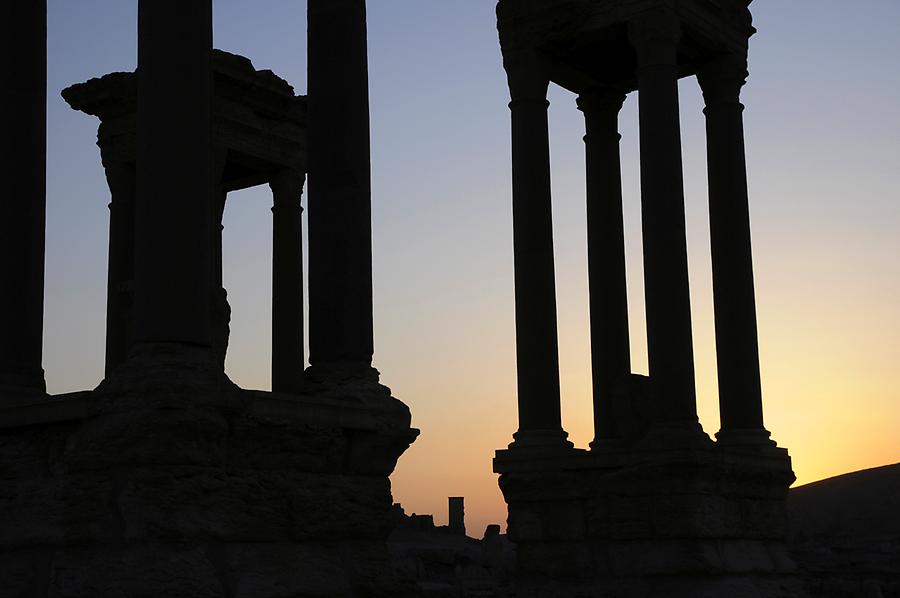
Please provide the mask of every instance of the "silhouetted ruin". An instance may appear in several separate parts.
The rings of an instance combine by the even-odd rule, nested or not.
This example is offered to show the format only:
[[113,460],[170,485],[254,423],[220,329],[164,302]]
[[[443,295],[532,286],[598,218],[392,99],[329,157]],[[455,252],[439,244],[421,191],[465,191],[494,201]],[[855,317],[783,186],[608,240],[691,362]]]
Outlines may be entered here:
[[[498,451],[494,463],[509,510],[509,536],[517,545],[517,596],[796,596],[801,592],[787,551],[785,497],[794,477],[787,451],[776,447],[763,426],[740,91],[745,81],[748,39],[754,33],[747,1],[730,0],[665,2],[627,1],[527,2],[500,0],[497,10],[499,32],[511,98],[513,200],[519,425],[509,449]],[[595,437],[590,450],[574,449],[561,425],[546,91],[551,81],[575,93],[586,123],[588,253]],[[706,103],[710,218],[721,421],[716,443],[703,432],[696,411],[677,80],[694,74],[698,78]],[[633,376],[630,369],[618,123],[618,113],[628,92],[639,92],[644,277],[650,378]]]
[[[301,211],[300,201],[306,174],[306,96],[296,97],[290,85],[269,71],[256,71],[248,59],[217,50],[213,54],[214,93],[212,130],[213,134],[214,186],[211,229],[213,262],[211,295],[212,343],[218,360],[224,363],[228,342],[230,309],[222,283],[222,221],[228,193],[268,183],[273,193],[272,389],[277,392],[299,392],[305,357],[303,347],[303,295]],[[137,76],[132,73],[114,73],[64,89],[62,95],[73,108],[102,119],[97,139],[111,195],[110,214],[109,282],[107,292],[106,367],[107,376],[126,359],[132,340],[134,229],[134,207],[136,191],[136,122]]]
[[[138,68],[74,85],[61,92],[72,108],[99,118],[98,145],[110,193],[105,375],[94,390],[47,395],[42,360],[46,188],[47,0],[7,1],[2,27],[7,87],[0,96],[4,184],[0,207],[0,597],[184,596],[206,598],[344,597],[691,598],[900,597],[898,466],[841,477],[796,489],[790,456],[772,441],[763,421],[742,111],[752,19],[746,0],[499,0],[496,13],[512,114],[512,182],[519,429],[493,462],[508,509],[508,535],[490,524],[480,541],[467,536],[463,497],[448,498],[448,526],[435,527],[432,515],[407,515],[392,499],[389,475],[417,435],[408,407],[380,383],[373,359],[372,241],[366,0],[308,0],[308,96],[297,96],[288,82],[242,57],[213,50],[211,0],[138,0]],[[552,224],[547,93],[551,82],[573,92],[586,123],[588,266],[595,436],[588,449],[575,448],[562,427]],[[230,313],[222,278],[222,218],[228,192],[268,183],[273,195],[272,391],[241,389],[225,375]],[[705,100],[714,306],[721,426],[713,441],[702,429],[696,407],[678,96],[678,79],[696,76]],[[639,95],[641,196],[649,377],[631,373],[618,121],[627,93]],[[308,314],[304,314],[301,199],[308,176]]]
[[[4,141],[4,165],[17,173],[3,200],[4,284],[0,346],[0,530],[0,594],[7,596],[403,596],[410,584],[393,574],[385,541],[392,528],[389,474],[415,436],[408,408],[380,384],[373,368],[368,92],[365,2],[361,0],[309,0],[309,91],[319,99],[307,102],[271,72],[256,72],[245,58],[213,52],[211,0],[140,0],[138,21],[139,52],[137,73],[115,73],[65,90],[71,106],[101,118],[98,140],[111,194],[106,377],[95,390],[50,397],[45,394],[41,363],[43,278],[46,61],[46,2],[12,2],[0,27],[16,50],[11,77],[18,87],[3,96],[3,114],[16,116],[10,138]],[[227,192],[268,182],[273,192],[273,393],[239,389],[223,373],[229,314],[221,277],[221,221]],[[309,201],[309,334],[311,367],[304,372],[300,200],[307,168],[312,189]],[[307,137],[320,159],[307,158]]]

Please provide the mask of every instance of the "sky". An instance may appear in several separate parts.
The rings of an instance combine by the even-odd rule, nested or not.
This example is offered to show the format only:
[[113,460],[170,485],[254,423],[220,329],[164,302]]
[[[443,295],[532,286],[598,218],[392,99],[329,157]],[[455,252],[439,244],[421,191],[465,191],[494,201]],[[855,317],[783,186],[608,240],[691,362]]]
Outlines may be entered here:
[[[752,5],[758,34],[751,39],[750,74],[744,97],[765,423],[780,445],[789,448],[799,483],[900,460],[900,114],[900,0],[758,0]],[[506,510],[490,464],[495,450],[507,446],[517,425],[508,98],[491,0],[373,0],[369,2],[369,50],[372,130],[375,362],[385,384],[410,407],[421,436],[401,459],[392,478],[394,496],[409,512],[434,513],[437,524],[447,522],[447,496],[466,496],[468,534],[480,537],[487,523],[504,523]],[[136,0],[49,0],[48,195],[44,364],[49,391],[55,393],[92,388],[102,379],[109,194],[95,143],[97,120],[71,110],[58,95],[64,87],[113,71],[133,70],[136,63]],[[552,87],[550,117],[563,424],[576,446],[585,447],[592,437],[584,188],[583,121],[570,92]],[[241,386],[268,390],[271,328],[271,196],[264,187],[229,195],[224,222],[224,278],[232,307],[231,342],[225,370]],[[712,435],[718,427],[702,103],[695,79],[680,84],[688,240],[698,401],[702,425]],[[306,3],[301,0],[214,0],[216,47],[250,57],[258,69],[272,69],[305,94]],[[633,370],[647,372],[642,283],[636,96],[631,94],[620,116]]]

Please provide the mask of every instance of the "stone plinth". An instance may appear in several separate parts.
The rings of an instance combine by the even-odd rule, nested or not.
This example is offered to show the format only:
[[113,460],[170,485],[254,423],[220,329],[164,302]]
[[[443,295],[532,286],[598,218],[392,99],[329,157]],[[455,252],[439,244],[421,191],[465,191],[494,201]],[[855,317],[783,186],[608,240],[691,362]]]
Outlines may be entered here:
[[154,376],[83,392],[0,410],[0,593],[4,596],[189,596],[193,597],[350,596],[404,596],[406,591],[392,580],[385,541],[390,529],[391,490],[389,478],[398,458],[416,437],[407,407],[378,384],[320,386],[300,395],[245,391],[226,384],[215,390],[197,390],[187,373],[167,391],[147,388],[161,379]]
[[742,452],[712,445],[690,449],[668,450],[648,446],[618,451],[558,450],[542,459],[512,449],[498,452],[494,463],[509,510],[508,534],[517,547],[517,595],[521,597],[564,596],[640,598],[715,597],[754,598],[803,596],[786,546],[787,524],[785,496],[794,478],[787,452],[780,448]]

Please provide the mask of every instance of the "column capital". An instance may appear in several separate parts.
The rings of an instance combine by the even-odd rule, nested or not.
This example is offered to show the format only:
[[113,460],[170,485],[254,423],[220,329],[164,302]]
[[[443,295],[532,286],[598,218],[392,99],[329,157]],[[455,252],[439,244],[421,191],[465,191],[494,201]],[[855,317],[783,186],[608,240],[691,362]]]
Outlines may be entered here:
[[721,56],[701,66],[697,74],[697,79],[703,93],[706,109],[727,105],[740,105],[740,94],[749,74],[747,68],[747,55],[734,53]]
[[526,103],[541,103],[546,106],[550,104],[547,101],[547,94],[549,86],[549,66],[545,58],[534,52],[523,52],[504,56],[504,68],[507,74],[507,78],[511,99],[510,108],[513,104]]
[[623,89],[616,87],[602,87],[587,90],[583,92],[577,97],[576,102],[578,109],[587,115],[601,113],[618,114],[623,106],[626,98],[626,93]]
[[274,209],[282,206],[295,204],[299,206],[306,178],[306,174],[300,170],[294,169],[286,169],[275,174],[269,181],[269,186],[273,194],[274,205]]
[[669,11],[663,11],[641,16],[628,23],[628,35],[630,43],[637,53],[639,68],[658,66],[671,66],[677,64],[677,47],[682,37],[682,31],[680,23],[676,15]]

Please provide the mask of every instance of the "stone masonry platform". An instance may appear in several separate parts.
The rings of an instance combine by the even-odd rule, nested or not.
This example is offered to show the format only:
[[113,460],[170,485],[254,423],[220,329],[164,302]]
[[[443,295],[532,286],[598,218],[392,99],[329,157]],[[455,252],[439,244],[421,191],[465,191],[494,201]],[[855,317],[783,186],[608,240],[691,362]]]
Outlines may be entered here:
[[294,395],[241,390],[225,382],[218,389],[126,390],[112,388],[29,401],[0,410],[0,587],[4,596],[190,596],[194,597],[295,596],[404,596],[391,577],[385,540],[390,530],[390,475],[398,458],[419,433],[410,427],[410,411],[386,387],[370,383],[310,385],[306,394]]

